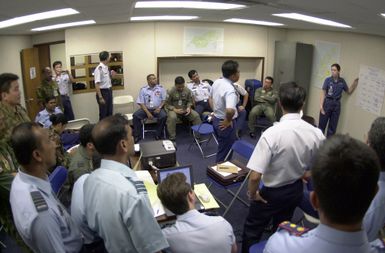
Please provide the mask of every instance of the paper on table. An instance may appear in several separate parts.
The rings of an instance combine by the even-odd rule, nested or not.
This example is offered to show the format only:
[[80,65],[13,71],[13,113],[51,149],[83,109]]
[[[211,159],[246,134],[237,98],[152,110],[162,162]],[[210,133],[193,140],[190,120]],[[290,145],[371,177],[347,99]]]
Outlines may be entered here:
[[157,217],[165,214],[165,211],[161,202],[157,195],[157,186],[154,182],[149,172],[147,171],[135,171],[135,172],[138,177],[138,178],[142,180],[146,188],[150,202],[152,208],[154,213],[154,217]]
[[206,185],[203,183],[199,184],[195,184],[194,187],[194,191],[197,197],[207,195],[205,196],[209,196],[209,202],[204,202],[201,198],[201,202],[203,206],[204,206],[206,210],[209,209],[219,208],[219,206],[212,194],[210,192]]
[[[213,165],[215,166],[210,167],[215,170],[224,177],[231,175],[232,173],[218,171],[217,166],[218,165]],[[228,166],[236,166],[238,168],[238,172],[242,169],[238,167],[237,166],[230,162],[223,162],[225,163],[221,163],[221,165]]]

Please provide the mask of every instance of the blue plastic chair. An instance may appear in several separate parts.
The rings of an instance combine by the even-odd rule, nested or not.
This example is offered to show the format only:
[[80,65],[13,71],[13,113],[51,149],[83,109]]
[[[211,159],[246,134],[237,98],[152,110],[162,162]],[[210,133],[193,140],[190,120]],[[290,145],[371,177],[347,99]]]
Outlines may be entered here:
[[266,245],[267,241],[262,241],[252,245],[249,249],[249,253],[263,253],[263,251]]
[[[193,137],[195,143],[198,147],[201,153],[203,158],[207,158],[216,155],[216,151],[215,153],[207,154],[205,154],[202,148],[202,144],[206,142],[206,147],[212,138],[218,146],[218,142],[214,134],[214,129],[212,125],[208,123],[207,122],[207,116],[206,119],[203,123],[196,125],[191,126]],[[209,138],[204,139],[203,136],[209,136]],[[192,148],[190,144],[189,149]]]
[[58,193],[65,182],[67,178],[68,173],[67,169],[63,166],[59,166],[55,168],[55,169],[49,176],[49,180],[51,184],[52,189],[56,194]]
[[[251,170],[249,170],[246,176],[242,182],[236,182],[232,184],[225,186],[222,185],[209,175],[210,183],[208,187],[211,187],[214,182],[216,185],[226,189],[227,192],[233,196],[233,197],[229,204],[227,205],[217,198],[216,197],[217,202],[221,204],[225,209],[225,210],[222,216],[225,217],[229,210],[236,200],[238,200],[244,204],[244,205],[249,206],[249,203],[243,199],[238,196],[246,183],[247,183]],[[226,156],[225,161],[229,161],[235,152],[236,153],[243,158],[248,161],[250,158],[254,150],[254,146],[246,141],[240,140],[236,140],[233,145],[231,149]],[[239,187],[235,193],[229,189]]]

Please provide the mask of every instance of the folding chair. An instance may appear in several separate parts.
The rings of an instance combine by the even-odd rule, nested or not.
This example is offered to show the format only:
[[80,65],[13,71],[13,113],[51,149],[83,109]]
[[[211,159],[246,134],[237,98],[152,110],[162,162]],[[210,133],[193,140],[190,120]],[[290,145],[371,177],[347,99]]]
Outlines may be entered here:
[[[209,175],[210,183],[208,187],[209,189],[213,183],[221,187],[226,189],[226,191],[234,197],[232,199],[228,205],[225,204],[220,200],[214,196],[217,201],[226,209],[223,214],[223,218],[227,214],[233,204],[234,204],[235,200],[238,200],[244,204],[244,205],[249,206],[249,203],[243,199],[238,196],[246,183],[251,172],[251,171],[250,169],[242,182],[236,182],[232,184],[225,186],[221,185],[217,180]],[[249,143],[242,140],[236,140],[233,145],[231,149],[226,156],[225,161],[229,161],[234,153],[236,153],[244,159],[248,161],[253,153],[254,147],[253,145]],[[233,188],[239,186],[235,193],[228,188]]]
[[[155,117],[151,120],[147,118],[142,120],[142,139],[146,138],[145,137],[145,133],[152,132],[156,132],[156,129],[147,129],[145,128],[146,124],[157,124],[157,117],[156,119]],[[167,136],[166,135],[166,125],[163,129],[163,134],[165,140]]]
[[74,130],[78,131],[83,126],[90,123],[90,120],[87,118],[79,118],[81,119],[77,119],[69,121],[68,122],[66,126],[65,130]]
[[49,176],[49,180],[51,184],[52,190],[57,194],[60,190],[61,188],[64,184],[67,178],[68,173],[66,168],[63,166],[59,166],[55,168],[55,169]]
[[[206,122],[208,122],[206,119],[204,122],[198,125],[195,125],[191,126],[193,137],[195,143],[197,145],[201,153],[203,158],[207,158],[216,155],[216,152],[214,153],[209,154],[205,155],[203,150],[202,148],[202,144],[206,142],[206,147],[212,138],[218,146],[218,142],[214,134],[214,129],[212,125]],[[204,139],[203,136],[209,136],[209,138]],[[194,143],[190,144],[189,149],[189,151],[191,147]]]
[[[133,118],[134,106],[134,98],[130,95],[125,95],[121,96],[117,96],[113,98],[114,113],[121,113],[126,116],[129,121],[131,121]],[[130,104],[132,108],[129,110],[127,110],[127,109]]]

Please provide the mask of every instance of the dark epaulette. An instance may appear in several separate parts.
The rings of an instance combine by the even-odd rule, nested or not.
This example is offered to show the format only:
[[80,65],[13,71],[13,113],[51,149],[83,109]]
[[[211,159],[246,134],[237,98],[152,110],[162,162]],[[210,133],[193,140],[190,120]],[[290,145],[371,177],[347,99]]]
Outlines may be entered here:
[[143,182],[144,181],[135,181],[128,177],[126,177],[127,180],[131,182],[134,186],[138,194],[143,193],[147,194],[147,191]]
[[35,206],[37,212],[40,212],[48,210],[48,206],[45,200],[42,195],[39,191],[32,191],[34,192],[30,192],[31,197]]
[[288,231],[291,235],[297,236],[300,236],[308,231],[309,231],[309,229],[304,227],[299,226],[293,223],[288,222],[290,221],[284,221],[286,222],[282,222],[278,227],[278,230],[282,230],[281,229]]

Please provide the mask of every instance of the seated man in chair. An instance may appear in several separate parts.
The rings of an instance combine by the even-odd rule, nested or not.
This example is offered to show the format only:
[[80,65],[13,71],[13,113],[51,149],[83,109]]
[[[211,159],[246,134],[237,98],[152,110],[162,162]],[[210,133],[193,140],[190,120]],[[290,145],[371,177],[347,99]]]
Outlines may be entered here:
[[191,79],[191,83],[188,83],[188,88],[192,91],[193,95],[195,110],[200,116],[202,120],[204,117],[203,112],[212,112],[212,110],[209,104],[209,99],[211,91],[211,86],[207,83],[201,82],[198,72],[195,70],[190,70],[188,73],[189,78]]
[[167,128],[169,135],[169,140],[175,141],[176,135],[176,124],[177,118],[183,120],[187,120],[194,125],[200,124],[201,120],[199,114],[194,110],[190,108],[193,104],[192,93],[189,89],[185,87],[185,81],[182,76],[178,76],[175,80],[175,86],[169,91],[169,95],[167,101],[167,105],[166,107],[168,111],[167,118]]
[[218,252],[225,253],[237,253],[237,247],[232,227],[223,217],[217,216],[208,216],[199,212],[195,208],[195,195],[190,185],[186,181],[186,176],[182,173],[175,173],[167,176],[158,186],[157,193],[163,205],[178,216],[175,225],[161,229],[170,246],[170,247],[163,252],[206,253]]
[[273,90],[273,77],[267,76],[264,81],[263,87],[259,88],[255,91],[254,100],[255,105],[252,109],[249,114],[248,122],[248,126],[250,131],[250,137],[255,139],[255,126],[257,117],[258,117],[264,114],[268,120],[272,123],[276,120],[275,117],[275,105],[278,99],[277,93]]
[[37,114],[35,118],[35,122],[38,123],[45,128],[49,128],[52,124],[52,123],[49,118],[52,114],[56,114],[63,113],[62,111],[57,105],[56,97],[52,96],[49,96],[44,99],[44,105],[45,109],[41,111]]
[[162,138],[162,134],[166,121],[167,115],[163,108],[166,100],[166,91],[161,85],[157,84],[157,77],[153,74],[149,74],[147,77],[148,84],[140,89],[139,95],[137,99],[137,104],[141,107],[133,115],[134,135],[134,139],[136,144],[141,138],[142,134],[142,120],[147,118],[152,120],[155,116],[158,121],[156,135],[156,139],[158,140]]

